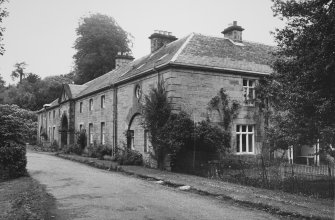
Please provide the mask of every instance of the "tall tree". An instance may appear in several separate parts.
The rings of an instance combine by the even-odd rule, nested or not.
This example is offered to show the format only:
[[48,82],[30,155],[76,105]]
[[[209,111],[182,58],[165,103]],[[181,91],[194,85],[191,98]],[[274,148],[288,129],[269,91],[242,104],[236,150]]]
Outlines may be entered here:
[[113,18],[106,15],[98,14],[93,14],[89,16],[82,18],[76,31],[78,37],[75,42],[74,47],[77,51],[73,57],[75,61],[76,83],[80,84],[84,83],[104,74],[109,71],[115,68],[115,57],[118,52],[130,52],[131,35],[122,29]]
[[278,144],[286,147],[291,144],[316,144],[319,140],[322,147],[326,147],[330,144],[335,144],[335,33],[335,0],[311,0],[307,1],[289,0],[273,0],[273,10],[275,15],[281,19],[286,21],[286,26],[282,29],[276,30],[275,36],[278,46],[276,53],[276,59],[273,65],[274,72],[268,81],[263,82],[263,94],[265,98],[271,98],[275,112],[270,129],[273,139]]
[[0,55],[3,55],[4,51],[4,47],[2,43],[1,45],[1,41],[3,40],[3,33],[5,29],[1,24],[3,20],[4,17],[8,16],[8,12],[7,12],[6,8],[3,7],[4,2],[6,2],[6,0],[0,0]]
[[20,79],[19,83],[23,83],[22,82],[23,77],[27,74],[23,71],[26,69],[27,64],[24,62],[19,62],[21,63],[16,63],[14,66],[15,69],[12,71],[11,76],[14,81],[15,78],[19,78]]

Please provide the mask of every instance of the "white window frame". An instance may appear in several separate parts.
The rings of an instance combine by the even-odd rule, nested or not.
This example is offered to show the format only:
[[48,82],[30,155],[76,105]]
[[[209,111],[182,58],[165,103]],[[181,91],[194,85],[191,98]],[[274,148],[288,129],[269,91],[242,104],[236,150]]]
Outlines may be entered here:
[[[255,126],[253,125],[239,124],[237,125],[236,126],[236,146],[235,150],[236,150],[236,154],[255,154]],[[245,135],[246,135],[246,151],[241,151],[243,150],[242,141],[242,136]],[[252,151],[249,151],[249,136],[252,136]],[[242,131],[242,126],[246,126],[246,130],[244,131]],[[251,127],[251,131],[249,131],[249,127]],[[238,152],[237,150],[238,148],[239,150]]]
[[255,100],[254,102],[256,96],[255,95],[255,80],[253,79],[249,79],[243,78],[242,83],[243,87],[244,105],[249,106],[254,106],[255,102]]
[[89,144],[93,144],[94,143],[93,140],[93,131],[94,127],[93,129],[93,123],[89,123]]
[[104,109],[105,107],[105,95],[102,95],[101,98],[101,109]]
[[106,144],[105,139],[106,126],[105,122],[101,122],[101,144],[104,145]]
[[93,109],[93,98],[89,99],[89,111],[92,111]]

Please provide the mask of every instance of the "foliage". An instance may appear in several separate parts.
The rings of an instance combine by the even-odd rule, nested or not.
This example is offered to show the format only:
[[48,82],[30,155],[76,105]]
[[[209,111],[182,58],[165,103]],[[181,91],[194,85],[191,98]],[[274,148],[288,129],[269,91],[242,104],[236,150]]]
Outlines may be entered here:
[[114,18],[105,15],[99,14],[91,14],[90,16],[81,18],[78,28],[76,30],[78,37],[75,42],[74,47],[77,51],[73,57],[75,61],[76,83],[78,84],[82,84],[100,76],[115,68],[115,57],[118,52],[130,52],[129,44],[131,43],[130,34],[123,30],[117,23]]
[[5,29],[1,24],[3,20],[3,18],[8,16],[8,12],[7,12],[6,8],[3,7],[3,4],[8,1],[6,0],[0,0],[0,55],[3,55],[4,51],[4,47],[2,43],[1,45],[1,41],[3,40],[3,33],[5,30]]
[[142,154],[137,151],[124,147],[126,148],[118,148],[117,152],[116,150],[115,160],[121,165],[143,165],[143,159]]
[[7,142],[23,143],[27,141],[32,140],[32,138],[36,138],[37,128],[37,117],[35,113],[24,109],[22,109],[15,105],[0,105],[0,146]]
[[239,109],[239,105],[237,101],[233,100],[232,102],[229,98],[229,97],[226,92],[223,88],[221,88],[217,96],[213,97],[208,104],[209,111],[210,110],[216,110],[218,113],[220,117],[220,124],[222,125],[225,130],[229,130],[233,119],[236,118],[238,112],[236,111]]
[[13,144],[12,145],[8,143],[6,144],[0,143],[0,177],[5,178],[12,178],[21,176],[26,174],[26,166],[27,162],[26,157],[26,150],[24,146]]
[[60,149],[58,144],[56,140],[54,140],[50,146],[50,151],[52,152],[56,152]]
[[[143,124],[144,128],[148,130],[150,134],[149,138],[152,144],[153,152],[151,155],[158,163],[158,168],[163,169],[166,156],[169,155],[174,165],[178,166],[183,163],[184,157],[195,151],[202,152],[203,156],[198,160],[206,160],[210,157],[207,155],[213,155],[219,153],[224,153],[230,146],[230,132],[227,132],[217,126],[213,125],[209,121],[205,121],[195,124],[187,113],[181,111],[173,114],[171,105],[169,102],[166,91],[164,87],[164,81],[159,81],[157,87],[150,90],[149,95],[145,96],[145,102],[143,106],[143,115],[144,119]],[[237,108],[237,104],[234,104],[229,110]]]
[[269,128],[270,136],[275,137],[275,134],[279,134],[279,138],[270,139],[278,147],[285,148],[292,144],[316,144],[318,139],[322,148],[326,147],[330,144],[335,145],[334,139],[330,138],[335,136],[335,59],[334,55],[335,51],[335,2],[331,0],[292,1],[274,0],[273,8],[274,14],[280,18],[285,20],[287,24],[283,29],[276,31],[275,38],[278,44],[277,50],[275,53],[276,59],[273,64],[274,72],[269,78],[265,79],[262,87],[264,96],[263,100],[271,101],[271,109],[273,114],[268,118],[273,125]]
[[104,155],[111,155],[111,148],[106,145],[98,144],[90,144],[87,148],[87,153],[88,157],[90,157],[97,158],[102,160]]
[[82,130],[78,132],[76,132],[77,137],[76,141],[77,139],[77,143],[83,150],[86,147],[87,143],[87,139],[86,130]]
[[13,66],[16,68],[12,71],[11,76],[14,81],[15,78],[19,78],[20,79],[19,83],[21,83],[23,78],[27,73],[24,72],[24,71],[26,68],[27,64],[24,62],[19,62],[21,63],[17,63]]
[[165,125],[171,116],[172,108],[168,99],[167,93],[164,86],[164,82],[165,81],[161,80],[157,82],[157,87],[153,87],[150,91],[145,97],[143,108],[143,119],[144,117],[143,125],[145,129],[149,131],[150,135],[149,138],[151,142],[153,150],[152,156],[156,160],[158,164],[158,168],[163,169],[164,167],[164,160],[166,155],[168,151],[164,142],[164,138],[161,136],[163,132]]
[[32,73],[28,73],[26,78],[22,79],[22,82],[16,86],[9,86],[4,88],[4,90],[0,96],[0,102],[8,104],[15,104],[22,108],[33,110],[38,110],[42,108],[45,103],[50,103],[58,98],[64,84],[69,84],[73,82],[70,74],[65,75],[53,76],[46,77],[42,79],[37,75]]
[[68,154],[74,154],[81,155],[83,153],[83,149],[77,144],[70,144],[68,145],[64,145],[63,149],[62,150],[63,153]]
[[231,139],[230,131],[226,131],[221,128],[221,127],[213,125],[213,124],[208,121],[201,121],[196,125],[195,130],[196,149],[199,151],[204,152],[208,152],[208,154],[225,154],[230,147],[230,137]]

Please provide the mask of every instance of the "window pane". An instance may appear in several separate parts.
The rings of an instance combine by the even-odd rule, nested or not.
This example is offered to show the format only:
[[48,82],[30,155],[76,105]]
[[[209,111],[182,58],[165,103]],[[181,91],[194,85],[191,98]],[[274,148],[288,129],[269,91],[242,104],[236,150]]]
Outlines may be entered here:
[[236,137],[236,152],[240,152],[240,134],[237,134]]
[[240,130],[240,125],[237,125],[236,128],[236,132],[239,132]]
[[254,88],[249,88],[248,100],[249,99],[254,99],[255,98],[254,95]]
[[249,80],[249,87],[253,87],[253,81],[251,80]]
[[250,124],[248,127],[248,132],[252,132],[252,126]]
[[246,152],[246,134],[242,134],[242,152]]
[[246,132],[246,127],[248,126],[243,125],[242,128],[242,132]]
[[251,135],[248,135],[248,143],[249,141],[248,145],[250,145],[248,147],[248,149],[249,147],[248,152],[253,152],[253,135],[249,134]]
[[247,86],[247,84],[248,80],[243,79],[243,86]]

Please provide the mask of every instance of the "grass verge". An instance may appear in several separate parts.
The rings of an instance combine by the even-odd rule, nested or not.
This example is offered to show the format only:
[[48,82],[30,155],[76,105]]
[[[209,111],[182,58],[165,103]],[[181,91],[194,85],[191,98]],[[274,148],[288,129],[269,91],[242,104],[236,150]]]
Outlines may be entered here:
[[55,199],[51,195],[46,192],[45,187],[40,184],[35,180],[28,176],[24,176],[19,178],[0,182],[0,219],[13,220],[25,219],[29,220],[50,219],[55,219],[54,211],[56,206]]

